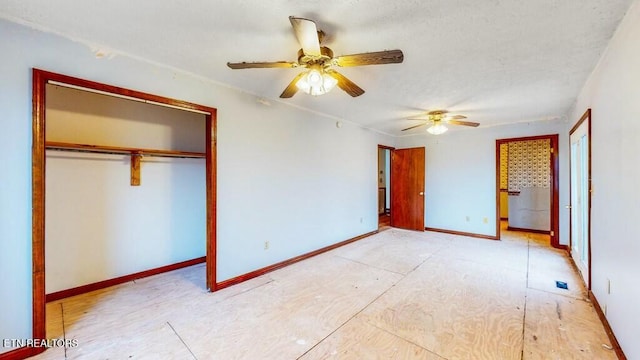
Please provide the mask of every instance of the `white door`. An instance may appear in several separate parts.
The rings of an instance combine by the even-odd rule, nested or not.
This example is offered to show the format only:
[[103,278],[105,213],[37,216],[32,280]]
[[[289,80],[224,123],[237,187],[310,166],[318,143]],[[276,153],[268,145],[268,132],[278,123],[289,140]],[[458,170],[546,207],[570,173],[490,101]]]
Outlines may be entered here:
[[570,135],[571,150],[570,159],[571,166],[570,173],[570,178],[571,192],[570,196],[571,232],[571,254],[587,286],[589,285],[589,231],[590,227],[589,220],[589,198],[590,194],[589,187],[589,136],[588,132],[590,119],[586,118],[579,127],[574,130]]

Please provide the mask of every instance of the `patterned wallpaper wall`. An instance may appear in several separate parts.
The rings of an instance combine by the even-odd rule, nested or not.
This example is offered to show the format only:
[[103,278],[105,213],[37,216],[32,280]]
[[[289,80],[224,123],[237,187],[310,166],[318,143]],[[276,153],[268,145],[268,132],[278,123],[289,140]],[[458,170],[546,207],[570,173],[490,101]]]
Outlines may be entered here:
[[517,191],[527,187],[537,187],[550,188],[550,150],[551,146],[549,138],[548,139],[532,140],[512,142],[508,143],[508,191]]
[[508,190],[508,143],[502,143],[500,146],[500,190]]

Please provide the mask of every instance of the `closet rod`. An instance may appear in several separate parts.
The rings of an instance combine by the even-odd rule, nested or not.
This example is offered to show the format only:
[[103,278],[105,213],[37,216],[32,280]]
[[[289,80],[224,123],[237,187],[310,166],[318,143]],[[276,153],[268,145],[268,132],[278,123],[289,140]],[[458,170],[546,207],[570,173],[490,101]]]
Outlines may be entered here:
[[205,158],[207,154],[199,152],[192,152],[169,150],[146,149],[108,146],[99,145],[79,144],[59,142],[48,142],[46,144],[46,150],[67,151],[71,151],[87,153],[100,153],[107,154],[130,155],[136,155],[160,157],[185,158]]

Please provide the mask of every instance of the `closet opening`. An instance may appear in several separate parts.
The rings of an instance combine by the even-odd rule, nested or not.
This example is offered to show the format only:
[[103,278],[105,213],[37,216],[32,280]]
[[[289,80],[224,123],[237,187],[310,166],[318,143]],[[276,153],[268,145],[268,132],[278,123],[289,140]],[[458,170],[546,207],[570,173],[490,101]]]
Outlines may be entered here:
[[32,220],[33,282],[33,339],[46,339],[46,302],[102,288],[158,273],[205,262],[206,289],[216,291],[216,109],[201,105],[34,69],[33,76]]

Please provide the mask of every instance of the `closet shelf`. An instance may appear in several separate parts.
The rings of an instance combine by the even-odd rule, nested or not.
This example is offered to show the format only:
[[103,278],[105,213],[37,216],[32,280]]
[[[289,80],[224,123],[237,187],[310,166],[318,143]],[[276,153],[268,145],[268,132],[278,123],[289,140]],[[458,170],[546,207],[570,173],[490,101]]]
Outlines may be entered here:
[[206,158],[206,153],[169,150],[146,149],[140,148],[116,147],[112,146],[94,145],[57,142],[51,142],[47,141],[45,144],[46,150],[71,151],[89,153],[120,154],[131,156],[131,166],[130,182],[131,186],[140,186],[141,182],[141,157],[160,157],[183,158]]
[[171,150],[146,149],[140,148],[116,147],[112,146],[80,144],[60,142],[56,142],[46,141],[46,149],[51,150],[61,150],[94,153],[121,154],[140,156],[168,157],[181,158],[205,158],[206,154],[202,152],[191,152]]

